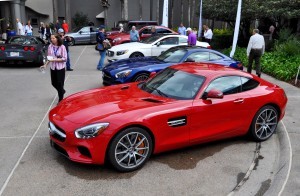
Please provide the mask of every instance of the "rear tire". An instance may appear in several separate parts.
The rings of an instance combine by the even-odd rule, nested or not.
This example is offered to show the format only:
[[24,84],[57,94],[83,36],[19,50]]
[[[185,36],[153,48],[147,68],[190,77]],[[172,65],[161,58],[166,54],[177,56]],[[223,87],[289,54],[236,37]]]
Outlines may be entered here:
[[276,130],[278,122],[278,113],[276,109],[272,106],[268,105],[263,107],[257,112],[252,121],[249,133],[253,138],[254,140],[259,142],[264,141],[270,138]]
[[134,58],[143,57],[145,56],[141,53],[139,52],[135,52],[131,54],[129,58]]
[[113,139],[108,149],[108,157],[109,161],[115,169],[121,172],[130,172],[138,169],[142,167],[146,163],[150,156],[153,148],[152,139],[148,132],[141,128],[137,127],[132,127],[124,130],[117,134]]

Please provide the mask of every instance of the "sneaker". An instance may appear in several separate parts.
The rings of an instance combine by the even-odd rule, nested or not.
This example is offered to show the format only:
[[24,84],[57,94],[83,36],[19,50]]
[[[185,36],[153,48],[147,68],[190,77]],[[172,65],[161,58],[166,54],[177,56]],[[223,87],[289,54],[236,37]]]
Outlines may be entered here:
[[67,69],[67,71],[74,71],[72,70],[74,69],[71,68]]
[[102,68],[97,68],[97,70],[102,71]]

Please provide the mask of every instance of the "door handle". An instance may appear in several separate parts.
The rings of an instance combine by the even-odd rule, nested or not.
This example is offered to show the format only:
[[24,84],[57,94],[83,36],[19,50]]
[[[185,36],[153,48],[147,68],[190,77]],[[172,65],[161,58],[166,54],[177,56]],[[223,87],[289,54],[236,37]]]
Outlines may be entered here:
[[235,100],[234,99],[234,103],[243,103],[244,101],[244,99],[240,98]]

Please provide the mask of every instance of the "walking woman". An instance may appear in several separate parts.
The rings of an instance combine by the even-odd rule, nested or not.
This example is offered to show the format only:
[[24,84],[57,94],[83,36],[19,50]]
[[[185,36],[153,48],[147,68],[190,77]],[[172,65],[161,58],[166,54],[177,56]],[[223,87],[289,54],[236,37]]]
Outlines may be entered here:
[[48,57],[47,55],[48,60],[45,65],[41,66],[41,68],[46,69],[47,65],[50,64],[51,78],[52,86],[57,90],[58,94],[59,102],[62,100],[64,95],[66,91],[64,90],[65,72],[66,63],[67,57],[67,52],[62,40],[60,36],[58,35],[51,35],[51,43],[48,48]]

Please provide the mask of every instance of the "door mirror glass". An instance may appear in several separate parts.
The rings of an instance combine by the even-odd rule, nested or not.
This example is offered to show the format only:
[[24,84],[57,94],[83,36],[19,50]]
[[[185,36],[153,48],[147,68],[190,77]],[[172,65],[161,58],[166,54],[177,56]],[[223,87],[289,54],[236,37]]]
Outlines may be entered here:
[[192,58],[188,58],[184,61],[187,62],[194,62],[196,61]]
[[156,43],[157,47],[161,45],[161,42],[158,42]]

